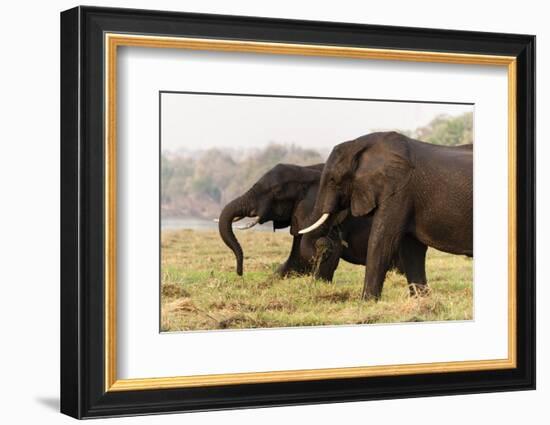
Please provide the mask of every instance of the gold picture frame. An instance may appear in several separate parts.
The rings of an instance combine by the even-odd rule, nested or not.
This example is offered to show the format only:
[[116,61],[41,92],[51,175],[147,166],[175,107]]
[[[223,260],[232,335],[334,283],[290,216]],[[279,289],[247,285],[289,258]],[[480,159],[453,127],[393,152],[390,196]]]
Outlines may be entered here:
[[[106,33],[105,38],[105,70],[107,83],[105,89],[107,126],[105,134],[107,173],[105,192],[106,217],[105,252],[106,273],[105,278],[106,345],[105,356],[105,391],[164,389],[186,387],[227,385],[357,377],[368,377],[425,373],[472,371],[514,368],[516,364],[516,322],[515,318],[516,304],[516,251],[516,182],[515,169],[516,135],[515,130],[516,104],[516,58],[511,56],[500,56],[403,50],[380,49],[289,44],[242,41],[167,37]],[[116,379],[116,175],[116,122],[117,52],[119,47],[140,47],[239,52],[271,54],[338,57],[345,58],[480,65],[506,67],[508,75],[508,171],[509,175],[508,188],[509,261],[508,266],[508,359],[374,366],[300,370],[170,377],[164,378]]]

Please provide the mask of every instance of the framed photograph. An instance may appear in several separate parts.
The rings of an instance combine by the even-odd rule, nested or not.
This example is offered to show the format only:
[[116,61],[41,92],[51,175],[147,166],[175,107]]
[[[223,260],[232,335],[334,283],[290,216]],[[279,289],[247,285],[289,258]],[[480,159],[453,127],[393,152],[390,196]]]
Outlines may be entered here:
[[535,389],[535,157],[534,36],[121,9],[78,7],[61,13],[61,247],[61,412],[79,418]]

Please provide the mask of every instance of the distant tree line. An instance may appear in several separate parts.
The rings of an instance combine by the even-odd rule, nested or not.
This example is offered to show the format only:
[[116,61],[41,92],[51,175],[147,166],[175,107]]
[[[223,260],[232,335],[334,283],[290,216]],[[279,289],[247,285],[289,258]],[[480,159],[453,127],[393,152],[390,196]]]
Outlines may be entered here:
[[420,127],[413,131],[401,131],[410,137],[426,142],[440,145],[453,146],[473,143],[473,112],[468,112],[457,116],[451,117],[447,115],[440,115],[435,118],[426,126]]
[[194,156],[163,153],[161,157],[161,212],[164,217],[193,217],[212,218],[217,217],[223,205],[246,191],[267,171],[278,163],[291,163],[301,165],[309,165],[322,162],[324,158],[317,152],[310,149],[303,149],[293,145],[289,146],[277,144],[272,144],[241,159],[230,152],[217,149],[211,149]]

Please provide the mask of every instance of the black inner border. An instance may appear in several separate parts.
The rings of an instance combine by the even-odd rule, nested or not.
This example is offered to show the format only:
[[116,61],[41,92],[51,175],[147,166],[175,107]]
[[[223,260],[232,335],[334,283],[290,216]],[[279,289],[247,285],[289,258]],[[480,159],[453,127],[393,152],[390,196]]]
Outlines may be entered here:
[[166,90],[160,90],[158,94],[179,94],[202,95],[222,96],[249,97],[281,98],[317,100],[355,101],[374,102],[399,103],[439,104],[460,105],[475,105],[475,102],[450,102],[444,101],[422,100],[389,99],[367,98],[330,97],[326,96],[314,96],[292,95],[259,94],[236,93],[216,92],[185,91]]

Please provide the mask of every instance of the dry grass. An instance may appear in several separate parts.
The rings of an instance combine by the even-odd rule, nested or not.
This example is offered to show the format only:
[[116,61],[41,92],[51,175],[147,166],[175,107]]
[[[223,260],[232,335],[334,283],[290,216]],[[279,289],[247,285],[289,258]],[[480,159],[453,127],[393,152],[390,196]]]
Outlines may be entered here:
[[471,320],[473,312],[472,259],[450,255],[430,249],[428,253],[427,272],[431,290],[426,297],[411,298],[404,277],[394,272],[388,273],[380,302],[365,302],[360,300],[365,268],[341,261],[332,284],[301,276],[279,279],[273,273],[278,264],[286,259],[291,245],[290,235],[283,232],[274,233],[249,231],[238,233],[245,254],[244,277],[236,276],[234,256],[214,231],[179,230],[162,232],[162,295],[161,330],[168,331],[329,325],[458,320]]

